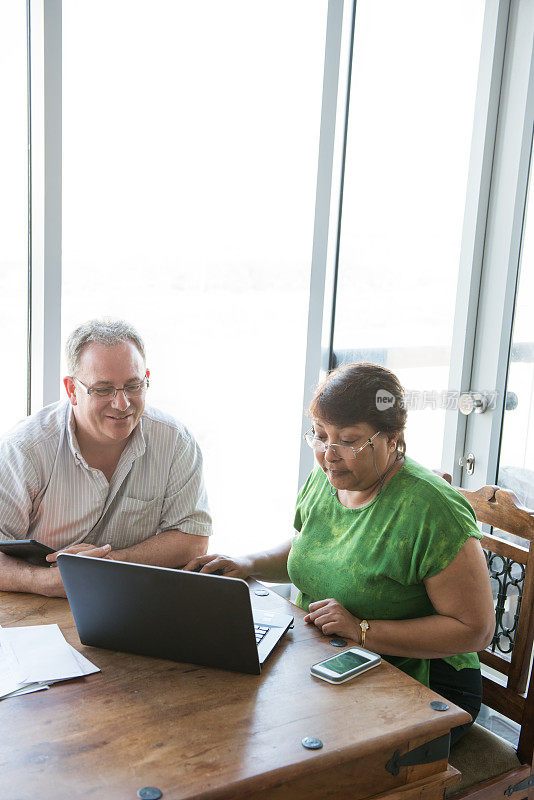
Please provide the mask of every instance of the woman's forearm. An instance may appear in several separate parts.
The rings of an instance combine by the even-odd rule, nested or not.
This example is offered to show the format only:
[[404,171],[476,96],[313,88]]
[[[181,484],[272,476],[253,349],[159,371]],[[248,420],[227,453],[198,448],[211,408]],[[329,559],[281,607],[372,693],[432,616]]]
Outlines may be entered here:
[[291,540],[290,540],[268,551],[264,551],[246,556],[248,563],[248,574],[252,577],[271,582],[289,582],[289,578],[287,570],[287,562],[291,545]]
[[[494,629],[482,626],[475,629],[454,618],[436,614],[431,616],[409,620],[390,621],[386,620],[369,620],[369,628],[366,634],[365,645],[367,649],[385,655],[403,656],[417,658],[442,658],[462,653],[476,652],[484,649],[490,643]],[[356,619],[355,640],[360,643],[362,632]]]

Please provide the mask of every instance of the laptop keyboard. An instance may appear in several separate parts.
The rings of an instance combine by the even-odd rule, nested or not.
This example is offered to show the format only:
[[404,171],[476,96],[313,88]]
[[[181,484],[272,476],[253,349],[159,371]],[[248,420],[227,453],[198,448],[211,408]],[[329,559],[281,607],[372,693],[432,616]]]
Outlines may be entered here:
[[257,624],[254,624],[256,643],[258,646],[269,630],[269,627]]

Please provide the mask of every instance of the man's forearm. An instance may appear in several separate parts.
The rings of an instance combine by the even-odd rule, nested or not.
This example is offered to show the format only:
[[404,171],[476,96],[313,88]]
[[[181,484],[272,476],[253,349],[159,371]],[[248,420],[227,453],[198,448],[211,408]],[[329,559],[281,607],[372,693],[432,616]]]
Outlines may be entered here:
[[6,556],[0,553],[0,590],[5,591],[34,593],[49,596],[55,596],[66,597],[59,572],[56,568],[33,566],[21,559]]
[[109,558],[115,560],[174,568],[180,568],[197,556],[203,555],[207,552],[209,537],[189,534],[177,530],[175,531],[168,531],[152,536],[144,541],[127,548],[111,551]]

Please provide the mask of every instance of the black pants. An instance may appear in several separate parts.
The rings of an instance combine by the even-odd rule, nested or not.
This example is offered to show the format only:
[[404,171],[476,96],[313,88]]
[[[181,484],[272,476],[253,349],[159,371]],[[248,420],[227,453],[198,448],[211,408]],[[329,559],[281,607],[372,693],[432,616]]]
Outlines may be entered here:
[[473,722],[464,724],[451,729],[451,746],[455,744],[467,731],[475,720],[480,710],[482,699],[482,682],[480,670],[473,668],[456,669],[442,659],[431,659],[430,667],[429,685],[431,689],[465,710],[472,716]]

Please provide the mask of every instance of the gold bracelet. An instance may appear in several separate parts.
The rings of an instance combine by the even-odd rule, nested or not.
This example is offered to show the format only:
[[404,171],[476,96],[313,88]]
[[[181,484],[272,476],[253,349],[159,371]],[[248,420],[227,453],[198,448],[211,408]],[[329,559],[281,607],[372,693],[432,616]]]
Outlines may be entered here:
[[367,620],[363,619],[360,623],[361,635],[361,646],[365,648],[365,643],[366,633],[370,626]]

